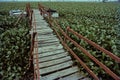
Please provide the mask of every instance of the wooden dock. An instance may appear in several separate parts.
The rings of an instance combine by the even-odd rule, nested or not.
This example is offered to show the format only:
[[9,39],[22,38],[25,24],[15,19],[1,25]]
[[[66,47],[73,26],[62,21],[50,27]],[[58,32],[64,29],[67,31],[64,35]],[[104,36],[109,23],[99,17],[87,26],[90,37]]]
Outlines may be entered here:
[[[49,26],[48,24],[43,18],[40,14],[39,10],[38,9],[34,9],[33,12],[33,18],[34,18],[32,22],[33,23],[33,27],[34,27],[31,31],[32,32],[34,32],[36,26],[36,31],[38,35],[39,36],[36,36],[37,41],[38,39],[38,47],[37,51],[38,51],[37,55],[35,51],[36,47],[34,47],[34,51],[33,53],[34,55],[33,60],[34,60],[33,63],[35,68],[37,65],[37,58],[39,63],[38,65],[39,69],[40,76],[39,74],[40,78],[40,80],[88,80],[90,79],[86,78],[81,74],[77,65],[72,65],[74,64],[69,54],[63,47],[59,40],[53,31]],[[39,70],[34,70],[37,72]],[[38,55],[38,58],[35,56]]]

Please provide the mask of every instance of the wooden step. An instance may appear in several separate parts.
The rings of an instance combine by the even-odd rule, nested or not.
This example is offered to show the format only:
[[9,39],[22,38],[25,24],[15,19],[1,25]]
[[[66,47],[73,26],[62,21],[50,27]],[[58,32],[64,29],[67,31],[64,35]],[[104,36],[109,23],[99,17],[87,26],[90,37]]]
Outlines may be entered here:
[[38,53],[42,53],[50,51],[53,51],[58,49],[62,49],[64,47],[60,44],[56,45],[54,45],[42,47],[38,48]]
[[[53,30],[51,29],[43,29],[41,30],[37,30],[35,31],[39,34],[38,35],[42,34],[40,35],[47,34],[52,34]],[[33,31],[30,32],[33,33]]]
[[44,76],[44,79],[48,80],[52,80],[63,77],[64,76],[74,73],[78,71],[79,71],[78,67],[72,67],[70,68],[56,72],[48,75]]
[[52,42],[48,43],[44,44],[45,43],[41,44],[40,42],[39,47],[42,47],[54,45],[59,45],[61,43],[57,42]]
[[36,29],[42,30],[40,29],[52,29],[48,26],[44,25],[40,25],[38,26],[37,24]]
[[57,49],[59,50],[50,51],[52,52],[47,52],[39,54],[38,53],[39,57],[40,58],[53,55],[62,53],[66,52],[62,49]]
[[38,37],[38,41],[42,40],[46,40],[57,39],[57,37],[55,35],[51,34],[47,35],[44,36],[42,35]]
[[60,53],[58,54],[52,55],[45,57],[40,58],[40,62],[44,62],[53,60],[64,57],[68,56],[68,53],[66,52],[62,53]]
[[35,30],[39,33],[40,31],[41,33],[44,32],[52,32],[54,31],[50,28],[45,28],[47,29],[39,29]]
[[48,26],[48,23],[44,22],[45,23],[36,23],[36,27],[37,26],[43,25]]
[[50,35],[42,35],[38,36],[38,40],[39,38],[42,39],[40,38],[44,39],[50,37],[56,37],[56,35],[52,34],[48,34]]
[[61,70],[59,69],[64,69],[73,65],[73,62],[71,61],[67,61],[69,62],[65,62],[54,66],[52,66],[45,68],[40,69],[40,71],[41,75],[46,74],[51,72]]
[[[46,62],[41,63],[39,64],[40,68],[49,67],[50,66],[59,64],[64,62],[69,61],[72,59],[70,58],[72,57],[68,56],[66,57],[65,57],[58,59]],[[39,60],[40,62],[40,59]]]
[[37,43],[40,44],[44,44],[56,42],[58,42],[60,41],[56,38],[52,38],[54,39],[45,40],[41,40]]

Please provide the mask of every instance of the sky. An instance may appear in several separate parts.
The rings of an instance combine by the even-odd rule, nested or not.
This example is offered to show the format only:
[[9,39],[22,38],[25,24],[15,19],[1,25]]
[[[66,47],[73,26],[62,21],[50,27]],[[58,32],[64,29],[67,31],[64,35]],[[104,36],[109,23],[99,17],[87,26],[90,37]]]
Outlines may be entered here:
[[[1,1],[103,1],[101,0],[0,0]],[[107,0],[110,1],[118,1],[116,0]]]

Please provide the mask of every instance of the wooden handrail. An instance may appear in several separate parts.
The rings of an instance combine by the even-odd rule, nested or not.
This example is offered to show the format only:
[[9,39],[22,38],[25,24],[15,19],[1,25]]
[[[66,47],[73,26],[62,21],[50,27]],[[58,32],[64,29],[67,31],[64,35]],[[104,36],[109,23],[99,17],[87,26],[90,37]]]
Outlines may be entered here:
[[68,31],[72,33],[79,38],[82,39],[94,47],[107,55],[108,55],[114,60],[119,63],[120,63],[120,58],[115,55],[109,51],[105,49],[104,48],[99,46],[99,45],[92,41],[87,38],[86,38],[80,34],[69,28],[71,27],[68,27],[67,29],[67,31]]
[[[86,51],[88,50],[86,50],[82,47],[76,42],[73,40],[69,38],[70,41],[74,43],[73,44],[77,47],[83,52],[91,59],[103,69],[107,72],[105,73],[107,73],[111,76],[116,80],[119,80],[120,78],[119,76],[118,76],[114,73],[107,67],[93,56],[88,52]],[[78,33],[68,27],[67,30],[68,32],[68,30],[72,30],[72,32],[74,32],[78,34]],[[78,36],[77,35],[77,37],[78,37]],[[97,45],[97,44],[96,43],[96,45]]]
[[39,10],[40,10],[40,14],[45,17],[47,16],[49,19],[51,16],[52,15],[48,12],[46,11],[49,10],[40,4],[38,4]]
[[27,17],[29,18],[29,22],[31,29],[32,27],[32,18],[33,10],[31,8],[29,2],[27,5],[26,3],[26,7]]
[[[38,59],[38,44],[37,35],[38,35],[36,31],[36,24],[33,24],[33,31],[31,33],[31,42],[30,55],[30,61],[33,56],[33,53],[37,54],[35,55],[36,57],[36,64],[38,65],[34,66],[34,80],[40,80],[39,66],[38,62],[39,64]],[[35,15],[34,17],[34,21],[33,18],[33,11],[30,6],[30,3],[28,3],[27,5],[26,3],[26,8],[27,16],[29,20],[29,25],[31,28],[32,30],[32,19],[35,23]],[[37,69],[37,73],[36,71]]]

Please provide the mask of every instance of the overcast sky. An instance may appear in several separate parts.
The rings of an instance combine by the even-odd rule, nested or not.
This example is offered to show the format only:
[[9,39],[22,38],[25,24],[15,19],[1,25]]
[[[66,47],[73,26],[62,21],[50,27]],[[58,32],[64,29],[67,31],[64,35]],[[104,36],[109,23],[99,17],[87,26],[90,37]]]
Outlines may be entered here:
[[[101,0],[0,0],[1,1],[103,1]],[[118,1],[116,0],[107,0],[110,1]]]

